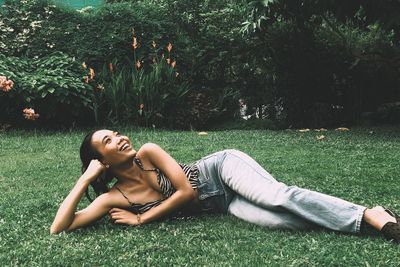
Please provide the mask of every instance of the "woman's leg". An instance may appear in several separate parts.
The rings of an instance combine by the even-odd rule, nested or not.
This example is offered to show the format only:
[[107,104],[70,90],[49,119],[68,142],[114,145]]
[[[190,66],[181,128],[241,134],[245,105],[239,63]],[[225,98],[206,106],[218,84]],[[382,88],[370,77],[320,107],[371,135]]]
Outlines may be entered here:
[[319,228],[319,226],[308,221],[290,212],[286,211],[274,211],[266,209],[256,205],[248,200],[237,194],[232,200],[228,208],[228,213],[229,213],[241,219],[254,224],[271,228],[283,229],[302,230],[308,230],[315,229]]
[[[226,156],[220,170],[220,175],[223,182],[227,185],[235,192],[252,203],[264,209],[275,211],[287,211],[314,223],[327,228],[338,231],[355,233],[359,231],[364,212],[366,208],[335,197],[304,189],[293,186],[288,186],[283,183],[277,181],[263,168],[254,160],[244,153],[236,150],[226,150]],[[254,220],[250,218],[247,220]]]

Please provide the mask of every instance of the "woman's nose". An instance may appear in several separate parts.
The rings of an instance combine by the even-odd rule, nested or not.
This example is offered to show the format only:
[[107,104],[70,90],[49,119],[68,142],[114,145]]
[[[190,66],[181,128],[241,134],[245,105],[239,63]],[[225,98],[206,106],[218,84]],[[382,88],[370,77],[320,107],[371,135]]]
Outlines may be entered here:
[[122,136],[116,137],[118,138],[117,141],[118,146],[121,142],[122,141],[124,140]]

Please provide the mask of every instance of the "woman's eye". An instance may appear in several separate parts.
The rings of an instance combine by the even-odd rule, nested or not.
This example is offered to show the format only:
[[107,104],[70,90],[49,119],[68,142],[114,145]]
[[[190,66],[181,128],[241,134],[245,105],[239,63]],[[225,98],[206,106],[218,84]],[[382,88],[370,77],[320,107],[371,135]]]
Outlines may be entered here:
[[111,141],[112,140],[108,138],[106,141],[106,144],[109,144]]

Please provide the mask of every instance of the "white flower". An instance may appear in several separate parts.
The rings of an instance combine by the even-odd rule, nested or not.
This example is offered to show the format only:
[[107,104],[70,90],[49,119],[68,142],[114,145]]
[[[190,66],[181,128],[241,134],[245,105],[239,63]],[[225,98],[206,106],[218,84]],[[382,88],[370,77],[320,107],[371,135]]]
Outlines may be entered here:
[[33,28],[41,27],[41,25],[42,21],[34,21],[30,23],[30,26]]

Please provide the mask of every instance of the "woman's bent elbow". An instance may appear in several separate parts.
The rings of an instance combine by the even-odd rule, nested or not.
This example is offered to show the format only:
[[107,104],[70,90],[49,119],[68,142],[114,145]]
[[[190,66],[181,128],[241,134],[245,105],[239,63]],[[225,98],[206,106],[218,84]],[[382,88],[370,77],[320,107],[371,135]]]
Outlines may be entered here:
[[50,228],[50,234],[52,235],[60,233],[61,231],[57,229],[57,228],[52,225]]
[[53,223],[50,228],[50,233],[51,235],[58,234],[69,229],[66,228],[63,228],[59,226],[58,226]]
[[193,190],[189,190],[187,193],[187,194],[189,201],[193,201],[196,200],[197,196],[196,191],[192,189]]

